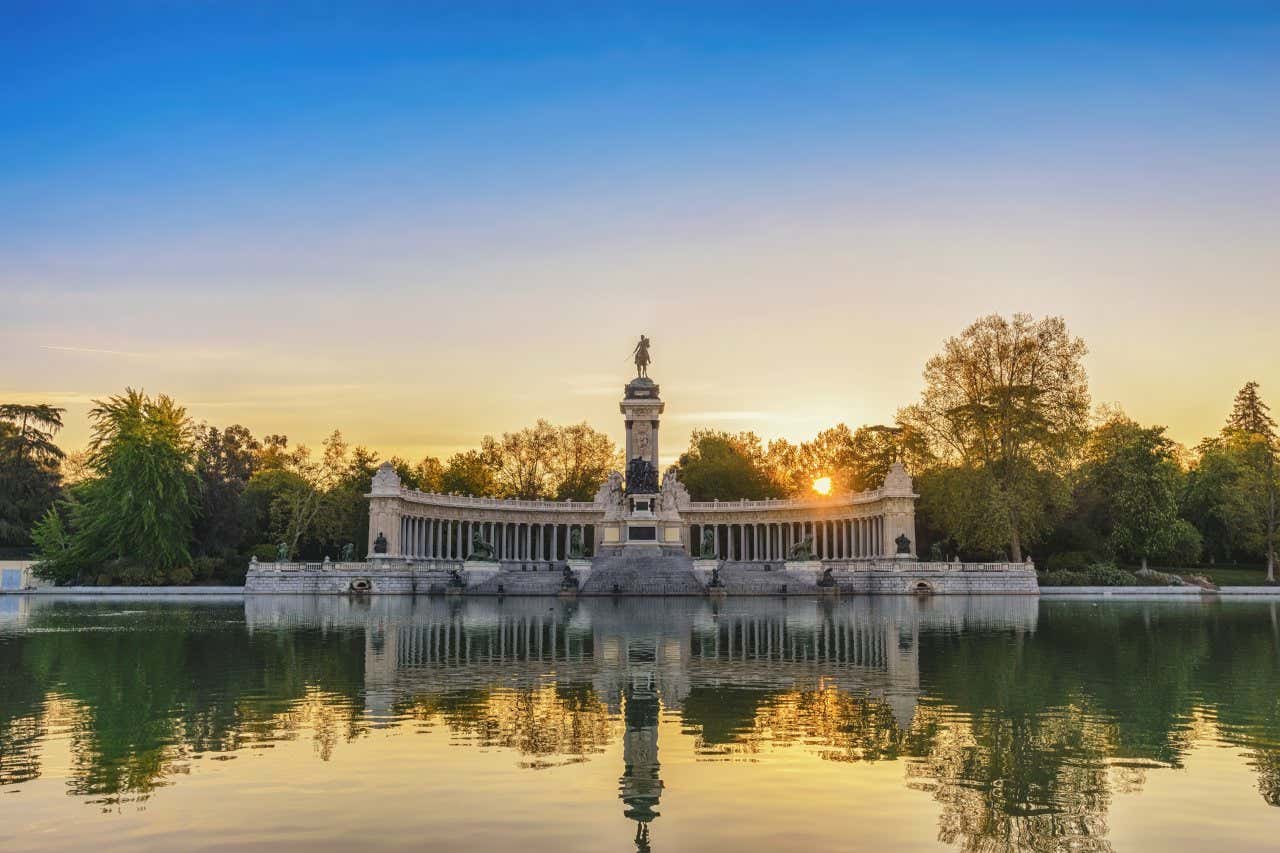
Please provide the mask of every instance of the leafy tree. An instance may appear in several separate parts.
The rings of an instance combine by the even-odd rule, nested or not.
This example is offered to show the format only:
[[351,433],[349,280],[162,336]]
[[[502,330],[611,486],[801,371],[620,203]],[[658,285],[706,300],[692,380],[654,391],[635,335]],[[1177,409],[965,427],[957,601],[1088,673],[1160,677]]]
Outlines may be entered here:
[[611,471],[622,467],[621,454],[611,438],[584,423],[558,427],[550,465],[554,497],[558,500],[590,501]]
[[[70,519],[70,533],[62,535],[67,547],[42,553],[36,570],[61,582],[92,572],[111,580],[145,584],[190,581],[190,546],[197,507],[198,482],[194,472],[193,429],[184,409],[164,394],[153,398],[131,388],[123,394],[97,401],[90,411],[91,437],[88,463],[96,476],[76,487],[67,506]],[[52,516],[47,515],[35,535],[44,544],[58,542]]]
[[414,487],[426,492],[437,493],[443,489],[443,483],[444,467],[438,458],[432,457],[425,457],[414,466],[407,477],[402,473],[402,480],[415,483]]
[[54,444],[54,437],[62,425],[63,409],[47,405],[2,404],[0,408],[0,544],[21,545],[30,544],[29,528],[48,510],[58,496],[60,485],[59,465],[65,454]]
[[499,437],[485,436],[478,451],[454,455],[440,477],[443,490],[530,500],[553,498],[559,500],[589,500],[611,471],[620,466],[621,460],[616,447],[609,437],[584,423],[558,427],[540,419],[534,426],[503,434]]
[[322,452],[319,459],[313,459],[310,451],[305,445],[298,445],[290,454],[282,454],[287,466],[282,469],[288,476],[275,478],[273,484],[277,487],[270,505],[271,531],[274,537],[285,544],[291,558],[298,554],[300,541],[306,536],[315,534],[315,523],[322,510],[325,495],[336,486],[348,464],[349,449],[339,430],[335,430],[322,444]]
[[[378,454],[363,447],[356,447],[350,454],[330,489],[323,495],[314,533],[318,545],[329,551],[338,552],[345,543],[353,543],[356,547],[358,556],[362,556],[368,540],[369,508],[365,495],[369,490],[371,480],[379,465]],[[397,469],[405,484],[413,488],[422,488],[414,476],[414,470],[403,460],[394,457],[389,460]]]
[[903,460],[914,471],[924,470],[927,459],[927,448],[914,432],[901,426],[874,425],[859,427],[854,431],[842,423],[818,433],[813,440],[794,445],[784,439],[770,441],[765,456],[765,466],[771,478],[789,493],[798,495],[810,493],[815,479],[830,475],[836,490],[857,492],[876,488],[881,485],[890,466],[894,461]]
[[457,453],[450,457],[441,478],[441,491],[448,494],[455,493],[476,496],[493,496],[497,494],[499,486],[494,469],[489,458],[479,450],[471,450]]
[[1260,399],[1258,382],[1249,381],[1236,395],[1225,431],[1249,437],[1250,461],[1254,463],[1254,480],[1260,480],[1255,492],[1265,518],[1265,542],[1268,582],[1275,582],[1276,557],[1277,495],[1280,490],[1276,459],[1278,449],[1276,423],[1269,413],[1269,407]]
[[1275,581],[1275,544],[1277,520],[1277,494],[1280,490],[1280,467],[1275,459],[1280,446],[1268,408],[1259,397],[1257,383],[1249,382],[1238,393],[1231,414],[1219,435],[1202,441],[1198,448],[1198,460],[1189,475],[1183,497],[1184,512],[1203,533],[1211,554],[1229,560],[1243,557],[1266,559],[1269,581]]
[[774,498],[786,496],[787,490],[771,479],[766,468],[765,453],[760,440],[754,433],[745,432],[734,434],[709,429],[694,431],[691,436],[689,449],[679,457],[677,464],[680,480],[686,487],[694,500],[725,500]]
[[983,500],[1014,560],[1022,560],[1024,544],[1046,532],[1055,517],[1048,511],[1058,502],[1044,500],[1046,481],[1066,472],[1085,438],[1090,398],[1082,360],[1086,350],[1083,341],[1070,335],[1062,318],[1049,317],[1039,320],[1017,313],[1010,321],[995,314],[980,319],[945,344],[943,352],[929,360],[924,371],[925,386],[919,402],[900,411],[898,420],[917,434],[940,462],[981,472],[980,480],[991,487],[975,498]]
[[1094,529],[1101,531],[1115,554],[1126,560],[1139,560],[1145,569],[1150,558],[1185,563],[1195,562],[1199,557],[1200,535],[1190,523],[1179,517],[1178,497],[1183,488],[1183,473],[1177,461],[1177,446],[1164,433],[1164,427],[1143,427],[1121,414],[1116,414],[1092,432],[1086,445],[1078,490],[1089,509]]
[[500,497],[530,500],[549,497],[551,491],[552,464],[557,442],[556,429],[548,422],[540,419],[535,425],[515,432],[503,433],[501,437],[484,436],[480,450],[493,470]]
[[1204,439],[1196,448],[1197,458],[1187,477],[1182,498],[1182,513],[1201,531],[1209,557],[1232,561],[1257,555],[1264,535],[1256,504],[1251,501],[1247,482],[1250,474],[1247,456],[1248,445],[1241,434]]
[[251,544],[253,516],[243,498],[243,493],[258,467],[262,446],[244,426],[232,425],[223,430],[204,424],[196,429],[195,471],[200,483],[200,511],[195,525],[193,550],[196,555],[231,561],[239,554],[243,546]]

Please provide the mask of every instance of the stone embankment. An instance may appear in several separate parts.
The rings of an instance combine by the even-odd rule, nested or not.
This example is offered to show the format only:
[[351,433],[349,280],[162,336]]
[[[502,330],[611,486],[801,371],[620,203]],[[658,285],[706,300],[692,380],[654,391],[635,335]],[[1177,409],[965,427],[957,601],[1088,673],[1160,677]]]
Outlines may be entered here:
[[[354,592],[376,594],[554,595],[563,592],[564,564],[503,562],[491,563],[386,559],[367,562],[333,563],[256,563],[251,566],[244,586],[247,593],[300,594],[340,594]],[[721,590],[727,595],[814,595],[825,591],[819,584],[823,569],[831,568],[835,592],[848,595],[989,594],[1038,594],[1034,567],[1022,563],[967,564],[885,560],[842,563],[731,562],[720,565]],[[656,596],[703,595],[708,591],[713,563],[670,554],[646,556],[612,553],[570,567],[580,595],[633,595]]]

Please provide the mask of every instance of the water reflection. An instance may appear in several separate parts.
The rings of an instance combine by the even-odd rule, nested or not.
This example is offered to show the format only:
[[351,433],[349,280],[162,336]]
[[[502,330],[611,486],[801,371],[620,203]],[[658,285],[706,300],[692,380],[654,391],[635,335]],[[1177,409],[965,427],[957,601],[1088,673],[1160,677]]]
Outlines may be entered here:
[[17,787],[40,778],[52,742],[68,744],[67,793],[109,809],[144,800],[166,785],[179,784],[198,760],[230,760],[307,736],[319,761],[380,731],[446,729],[454,741],[470,748],[510,750],[521,768],[541,770],[594,762],[618,745],[617,795],[638,849],[648,849],[666,794],[660,751],[669,761],[724,762],[725,773],[769,773],[771,761],[789,749],[852,767],[899,761],[908,791],[923,792],[936,803],[937,841],[966,850],[1110,849],[1108,818],[1118,795],[1142,792],[1149,774],[1180,767],[1198,743],[1221,743],[1236,749],[1253,770],[1263,802],[1280,806],[1280,622],[1273,602],[1231,604],[1043,602],[1020,597],[855,599],[607,600],[261,597],[213,603],[0,598],[0,785]]

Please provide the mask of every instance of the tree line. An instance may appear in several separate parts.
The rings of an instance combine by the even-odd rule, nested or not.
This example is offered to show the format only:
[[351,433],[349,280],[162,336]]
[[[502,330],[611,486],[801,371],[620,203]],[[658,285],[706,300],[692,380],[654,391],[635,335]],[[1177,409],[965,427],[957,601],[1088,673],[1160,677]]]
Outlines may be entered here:
[[[899,410],[893,424],[830,427],[809,441],[761,440],[755,433],[697,429],[675,466],[694,500],[764,499],[809,493],[816,478],[829,476],[838,492],[876,488],[895,459],[904,461],[921,495],[917,510],[917,551],[930,559],[1026,559],[1032,552],[1041,570],[1084,575],[1116,562],[1131,565],[1265,564],[1268,580],[1274,581],[1279,469],[1276,425],[1255,381],[1243,385],[1220,431],[1188,450],[1167,437],[1164,426],[1139,424],[1116,407],[1093,410],[1083,360],[1087,349],[1059,317],[984,316],[953,338],[926,364],[921,398]],[[369,530],[364,495],[382,457],[333,431],[316,452],[276,434],[257,439],[244,427],[195,424],[174,400],[129,389],[91,408],[91,441],[84,453],[67,455],[54,442],[64,412],[52,406],[0,405],[0,545],[36,548],[42,573],[60,582],[178,583],[240,579],[250,555],[272,559],[280,542],[295,559],[334,556],[349,542],[362,557]],[[584,423],[560,427],[541,420],[530,428],[483,438],[478,447],[441,460],[388,458],[406,485],[426,491],[527,499],[588,500],[622,458],[613,440]]]

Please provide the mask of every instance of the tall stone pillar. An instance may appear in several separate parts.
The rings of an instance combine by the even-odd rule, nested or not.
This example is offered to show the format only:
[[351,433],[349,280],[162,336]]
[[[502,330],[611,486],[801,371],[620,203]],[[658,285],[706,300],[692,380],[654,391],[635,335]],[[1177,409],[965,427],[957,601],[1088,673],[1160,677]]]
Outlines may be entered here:
[[383,463],[372,478],[371,491],[367,496],[370,502],[370,517],[368,547],[367,554],[375,555],[375,544],[380,533],[387,542],[386,557],[403,557],[404,551],[401,499],[401,480],[390,463]]

